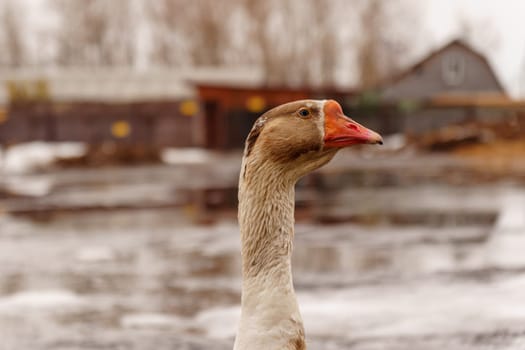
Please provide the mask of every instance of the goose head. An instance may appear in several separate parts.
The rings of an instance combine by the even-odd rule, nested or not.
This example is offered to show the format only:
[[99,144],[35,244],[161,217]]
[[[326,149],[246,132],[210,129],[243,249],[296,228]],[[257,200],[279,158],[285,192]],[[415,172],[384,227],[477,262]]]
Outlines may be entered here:
[[275,107],[258,118],[247,138],[244,155],[244,178],[246,173],[266,166],[283,177],[295,181],[307,173],[320,167],[328,162],[340,149],[357,144],[382,144],[382,137],[377,133],[361,125],[345,115],[339,103],[333,100],[300,100]]

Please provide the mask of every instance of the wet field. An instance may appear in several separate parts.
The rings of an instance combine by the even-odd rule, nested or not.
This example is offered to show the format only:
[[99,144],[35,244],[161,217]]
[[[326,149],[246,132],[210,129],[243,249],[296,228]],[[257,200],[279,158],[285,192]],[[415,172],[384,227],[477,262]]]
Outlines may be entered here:
[[[6,198],[1,201],[0,235],[0,349],[231,349],[239,313],[240,273],[238,230],[232,212],[202,223],[194,206],[184,204],[186,189],[203,183],[226,187],[235,183],[236,161],[211,173],[201,164],[178,166],[159,166],[89,170],[50,171],[33,174],[4,176],[3,181],[26,192],[39,192],[39,196]],[[310,349],[525,349],[525,191],[517,184],[505,182],[464,185],[434,181],[434,175],[416,177],[403,183],[396,176],[397,166],[386,163],[387,180],[364,163],[359,173],[322,182],[323,194],[298,190],[299,199],[321,201],[323,205],[307,211],[297,220],[293,266],[295,283]],[[347,182],[349,188],[339,189],[338,181]]]

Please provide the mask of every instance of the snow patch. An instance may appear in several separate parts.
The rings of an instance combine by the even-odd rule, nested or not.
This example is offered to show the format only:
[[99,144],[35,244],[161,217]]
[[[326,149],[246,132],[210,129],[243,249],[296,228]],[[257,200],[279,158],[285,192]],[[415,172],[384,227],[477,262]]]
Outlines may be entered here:
[[49,309],[79,307],[85,305],[85,300],[72,292],[65,290],[36,290],[32,291],[23,291],[0,299],[0,309]]
[[114,251],[110,247],[102,246],[93,246],[91,247],[87,247],[83,248],[77,252],[75,257],[78,261],[82,262],[91,263],[96,263],[112,261],[116,259],[116,255]]
[[201,164],[207,162],[209,159],[209,155],[206,150],[194,148],[184,149],[171,148],[167,148],[162,151],[161,156],[162,161],[167,164],[177,165],[180,164]]
[[525,203],[525,194],[521,193],[509,193],[503,200],[503,204],[496,223],[495,228],[496,231],[518,231],[522,233],[525,232],[525,217],[524,213]]
[[170,315],[158,313],[137,313],[135,314],[130,314],[126,315],[121,318],[120,323],[121,327],[126,328],[133,328],[156,329],[181,329],[186,328],[188,324],[187,320]]
[[406,138],[404,134],[395,134],[384,137],[384,144],[383,148],[388,150],[397,151],[403,149],[406,145]]
[[39,197],[44,196],[50,193],[52,187],[52,183],[50,179],[41,177],[37,178],[29,177],[19,177],[15,178],[10,178],[6,180],[4,186],[8,192],[19,195],[35,197]]
[[[305,328],[309,337],[366,337],[419,336],[427,334],[454,334],[459,329],[466,332],[481,332],[493,329],[496,321],[503,326],[522,321],[525,317],[525,308],[516,307],[525,303],[523,292],[525,277],[516,278],[492,284],[491,288],[470,283],[453,285],[446,283],[430,283],[426,285],[400,286],[383,286],[364,288],[350,288],[298,293],[298,300]],[[227,339],[235,336],[240,315],[240,306],[204,310],[196,318],[194,323],[204,330],[209,337],[219,339]]]
[[198,314],[195,320],[195,324],[200,328],[204,329],[209,337],[219,339],[227,339],[235,336],[240,318],[241,311],[240,306],[231,306],[233,307],[216,308],[205,310]]
[[14,219],[8,215],[0,215],[0,236],[17,237],[27,235],[37,231],[33,223],[29,222],[19,219]]
[[38,167],[47,166],[59,158],[68,158],[81,156],[86,153],[86,148],[85,144],[72,142],[68,143],[57,143],[35,142],[31,142],[12,146],[8,148],[3,155],[2,163],[4,171],[10,173],[21,173],[28,172]]

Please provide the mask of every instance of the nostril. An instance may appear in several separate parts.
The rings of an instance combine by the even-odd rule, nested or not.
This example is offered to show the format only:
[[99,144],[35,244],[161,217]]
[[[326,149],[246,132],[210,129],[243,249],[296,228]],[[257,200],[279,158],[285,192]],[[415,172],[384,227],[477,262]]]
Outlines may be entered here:
[[347,126],[348,128],[353,130],[355,131],[359,131],[359,127],[354,124],[350,123],[348,123]]

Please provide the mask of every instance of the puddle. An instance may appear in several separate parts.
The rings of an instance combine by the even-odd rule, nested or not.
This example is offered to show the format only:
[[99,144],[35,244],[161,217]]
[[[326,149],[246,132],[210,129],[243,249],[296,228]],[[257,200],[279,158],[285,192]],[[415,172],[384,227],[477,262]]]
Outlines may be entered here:
[[[321,222],[297,220],[293,261],[294,279],[311,349],[481,349],[511,349],[525,338],[524,290],[525,286],[525,230],[515,203],[522,203],[522,190],[495,186],[461,188],[456,186],[390,187],[397,179],[379,176],[368,180],[362,177],[363,187],[354,191],[327,192],[325,201],[303,191],[304,198],[321,204],[311,210]],[[209,225],[195,225],[193,213],[185,207],[135,208],[83,210],[53,213],[40,220],[4,214],[0,218],[0,336],[6,349],[231,349],[239,312],[240,290],[240,259],[238,229],[233,216]],[[140,173],[127,173],[122,169],[108,169],[106,173],[122,175],[122,184],[110,192],[108,201],[137,201],[151,193],[155,200],[173,199],[169,175],[173,169],[155,168],[141,178]],[[70,174],[56,180],[60,198],[78,204],[96,204],[105,187],[98,187],[95,172],[82,174],[82,186],[76,188]],[[133,198],[135,182],[159,183],[139,186]],[[380,190],[370,188],[368,181],[385,186]],[[351,222],[337,223],[346,216],[354,216]],[[83,191],[94,191],[91,195],[82,200]],[[33,311],[26,313],[12,312],[21,309]],[[179,174],[174,177],[183,182],[183,176]]]
[[[92,221],[86,225],[72,225],[72,216],[49,224],[34,224],[34,232],[21,236],[1,235],[2,300],[39,309],[39,316],[13,320],[12,316],[0,313],[0,325],[8,321],[14,327],[37,329],[35,338],[55,344],[62,342],[82,350],[82,328],[92,327],[109,338],[94,347],[103,348],[113,341],[119,346],[137,332],[159,332],[169,339],[170,332],[177,336],[164,344],[166,349],[177,342],[199,344],[193,337],[198,333],[205,339],[215,339],[227,349],[235,331],[239,308],[240,289],[238,232],[235,222],[229,221],[210,226],[176,224],[166,211],[117,213],[105,232],[106,220]],[[353,224],[319,225],[302,223],[297,225],[293,262],[296,285],[305,322],[312,345],[333,343],[334,349],[347,349],[352,339],[367,339],[372,343],[383,337],[388,344],[401,335],[413,342],[432,333],[436,337],[447,337],[458,332],[484,334],[496,328],[523,330],[525,315],[515,306],[525,304],[522,294],[525,278],[525,240],[516,233],[494,236],[491,227],[479,226],[433,227],[429,226],[366,226]],[[42,305],[63,305],[73,305],[58,315]],[[136,338],[137,344],[152,344],[147,336]],[[89,300],[90,308],[78,308],[82,300]],[[145,229],[153,222],[157,223],[154,230]],[[29,259],[18,251],[38,257]],[[50,294],[50,290],[69,292]],[[479,311],[479,302],[487,306]],[[490,273],[491,279],[479,278]]]

